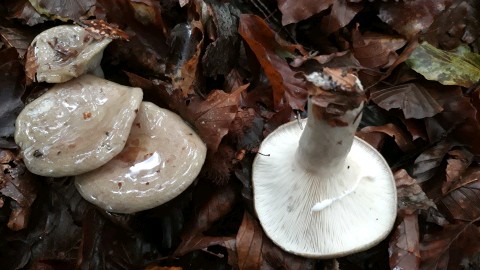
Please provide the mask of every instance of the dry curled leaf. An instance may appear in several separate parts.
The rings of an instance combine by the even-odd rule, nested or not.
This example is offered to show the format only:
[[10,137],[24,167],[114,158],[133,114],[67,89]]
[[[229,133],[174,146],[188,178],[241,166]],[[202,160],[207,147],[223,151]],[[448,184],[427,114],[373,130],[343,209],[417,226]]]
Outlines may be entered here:
[[472,221],[480,218],[480,172],[479,168],[475,167],[467,170],[456,183],[452,186],[447,194],[443,197],[439,203],[439,205],[452,219],[466,221]]
[[409,83],[400,85],[381,89],[372,89],[370,96],[375,103],[382,108],[388,110],[396,108],[401,109],[406,119],[414,118],[417,119],[421,119],[434,116],[444,110],[433,97],[420,84]]
[[239,34],[241,35],[255,55],[273,88],[273,100],[275,110],[278,110],[288,104],[292,109],[303,110],[307,96],[304,80],[300,77],[296,77],[294,72],[288,64],[285,58],[295,58],[295,50],[304,50],[299,46],[285,44],[285,42],[280,40],[262,19],[256,16],[243,14],[240,18]]
[[436,145],[428,149],[418,156],[414,163],[413,175],[416,180],[421,183],[430,179],[434,176],[443,160],[445,156],[455,144],[447,141],[441,141]]
[[393,138],[401,150],[407,152],[413,148],[414,146],[413,145],[411,136],[404,130],[398,126],[391,123],[381,126],[369,126],[362,129],[360,131],[364,133],[379,132],[383,133]]
[[406,215],[412,214],[420,210],[426,211],[432,208],[436,209],[436,205],[432,200],[428,198],[416,180],[409,176],[407,172],[403,169],[402,169],[394,173],[397,189],[398,205],[398,209],[399,215],[408,214]]
[[202,234],[207,231],[213,224],[231,211],[238,199],[238,196],[231,184],[226,186],[217,188],[212,192],[207,192],[202,194],[208,194],[208,200],[203,203],[196,212],[194,216],[184,229],[182,235],[181,234],[182,241],[173,254],[180,256],[192,251],[206,248],[212,245],[217,245],[230,240],[234,237],[208,236]]
[[17,231],[23,229],[27,226],[29,218],[31,207],[37,196],[37,183],[36,183],[33,175],[27,170],[20,157],[8,150],[4,150],[0,149],[0,194],[14,200],[10,203],[10,207],[12,210],[8,224],[9,229]]
[[232,122],[235,118],[239,110],[239,106],[241,95],[247,88],[248,84],[240,87],[229,93],[219,90],[215,90],[210,93],[204,101],[200,96],[194,96],[186,99],[176,96],[173,101],[171,107],[178,111],[180,115],[196,127],[199,135],[207,145],[208,149],[214,153],[216,152],[223,137],[228,134],[231,127]]
[[314,0],[300,0],[302,1],[294,0],[278,0],[278,7],[282,14],[282,24],[285,25],[298,22],[306,19],[320,12],[329,8],[335,1],[331,0],[322,1]]
[[425,235],[420,245],[421,265],[420,269],[425,270],[436,270],[461,269],[461,265],[473,259],[473,257],[480,253],[480,233],[478,227],[471,223],[462,223],[458,224],[445,226],[441,231]]
[[447,160],[446,175],[446,179],[442,185],[442,192],[443,194],[447,193],[451,186],[454,186],[459,179],[466,170],[469,167],[473,160],[473,154],[467,150],[463,148],[453,150],[448,153],[449,157]]
[[418,270],[420,262],[419,233],[418,216],[415,214],[407,214],[403,219],[394,232],[390,240],[389,246],[390,258],[389,260],[391,269],[401,269]]

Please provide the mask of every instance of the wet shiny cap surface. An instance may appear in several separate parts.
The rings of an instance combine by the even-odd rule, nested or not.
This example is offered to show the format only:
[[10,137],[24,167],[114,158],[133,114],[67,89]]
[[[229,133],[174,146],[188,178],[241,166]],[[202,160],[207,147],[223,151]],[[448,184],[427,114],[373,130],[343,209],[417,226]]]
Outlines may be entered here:
[[59,177],[80,174],[98,168],[114,157],[123,149],[143,96],[142,89],[124,86],[90,75],[85,75],[67,82],[55,85],[43,95],[27,105],[17,118],[16,122],[15,141],[20,146],[22,155],[27,168],[33,173],[44,176]]
[[171,200],[185,190],[195,179],[199,173],[206,157],[206,146],[200,138],[179,116],[172,112],[161,108],[149,102],[143,102],[134,122],[126,145],[122,152],[105,165],[93,171],[75,177],[75,182],[77,189],[84,198],[94,204],[111,212],[124,213],[132,213],[152,208]]
[[93,35],[80,26],[72,25],[63,25],[48,29],[35,37],[30,46],[27,53],[26,73],[31,80],[40,82],[57,83],[65,82],[86,73],[92,73],[103,78],[103,73],[100,68],[100,63],[105,47],[113,40],[103,37],[97,37]]

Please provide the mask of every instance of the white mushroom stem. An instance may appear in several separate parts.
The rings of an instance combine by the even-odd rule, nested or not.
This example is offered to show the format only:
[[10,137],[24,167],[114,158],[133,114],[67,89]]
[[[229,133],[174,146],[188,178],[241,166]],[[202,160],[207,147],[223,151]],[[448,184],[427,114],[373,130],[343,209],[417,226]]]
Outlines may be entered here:
[[[312,101],[313,96],[310,96],[308,102],[308,117],[306,125],[300,139],[295,158],[299,166],[309,173],[323,176],[320,181],[335,181],[336,178],[332,176],[339,172],[345,165],[345,159],[350,151],[354,138],[356,130],[360,122],[364,102],[361,102],[357,107],[347,111],[342,115],[335,118],[335,123],[326,119],[328,113],[324,107],[319,106],[317,102]],[[358,177],[356,181],[350,188],[335,196],[317,203],[312,207],[311,211],[320,211],[330,205],[334,202],[340,200],[349,194],[355,191],[360,181],[364,177]],[[306,78],[318,87],[328,90],[332,87],[323,78],[319,79],[314,73]],[[357,81],[353,87],[361,91],[361,84]]]
[[318,118],[317,108],[309,98],[308,117],[306,125],[300,139],[298,148],[296,152],[296,159],[300,166],[304,168],[307,172],[318,173],[329,175],[334,174],[338,171],[339,167],[343,166],[345,158],[349,152],[351,148],[356,130],[359,124],[361,117],[361,111],[363,107],[363,103],[358,107],[350,111],[346,112],[342,119],[348,126],[332,126],[323,119]]

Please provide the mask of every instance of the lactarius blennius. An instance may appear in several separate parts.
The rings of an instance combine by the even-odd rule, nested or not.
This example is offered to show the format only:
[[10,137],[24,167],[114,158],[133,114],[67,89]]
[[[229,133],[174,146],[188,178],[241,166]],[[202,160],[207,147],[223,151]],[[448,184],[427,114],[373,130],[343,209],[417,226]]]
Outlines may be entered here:
[[385,238],[391,230],[396,216],[396,190],[393,176],[388,165],[381,155],[371,146],[354,135],[361,118],[361,114],[365,99],[362,87],[356,76],[336,69],[325,68],[322,72],[316,72],[305,76],[310,83],[307,120],[302,122],[306,126],[301,130],[297,122],[287,123],[270,134],[262,143],[253,165],[253,183],[255,208],[262,226],[269,238],[284,250],[302,256],[316,258],[329,258],[343,256],[370,248]]
[[125,147],[122,152],[102,167],[90,172],[74,177],[77,189],[85,199],[98,206],[109,211],[119,213],[132,213],[152,208],[167,202],[180,194],[195,180],[201,169],[206,157],[206,146],[200,138],[179,116],[174,113],[148,102],[142,102]]
[[75,175],[90,171],[103,165],[122,151],[143,97],[142,89],[120,85],[110,81],[86,74],[80,77],[61,84],[56,84],[44,94],[26,106],[19,115],[16,121],[15,141],[20,147],[25,164],[30,171],[38,175],[56,177]]
[[103,77],[103,72],[100,67],[100,62],[102,58],[104,49],[112,40],[102,36],[92,34],[80,26],[72,25],[63,25],[48,29],[36,36],[29,47],[27,52],[26,75],[33,81],[53,83],[58,83],[65,82],[86,73],[92,73],[99,77]]

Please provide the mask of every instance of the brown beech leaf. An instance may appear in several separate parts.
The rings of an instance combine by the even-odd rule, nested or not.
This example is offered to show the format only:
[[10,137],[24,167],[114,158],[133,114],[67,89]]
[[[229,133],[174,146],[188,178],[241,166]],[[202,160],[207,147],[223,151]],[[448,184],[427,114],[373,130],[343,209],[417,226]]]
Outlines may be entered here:
[[413,174],[414,178],[420,183],[426,181],[430,179],[434,176],[443,160],[445,156],[451,148],[455,146],[453,143],[444,140],[440,142],[434,146],[428,149],[418,156],[414,163]]
[[429,43],[447,50],[456,48],[463,43],[469,44],[478,39],[480,32],[479,34],[480,22],[478,21],[480,9],[476,0],[460,0],[454,2],[449,8],[440,15],[423,35],[424,40],[428,41]]
[[480,169],[476,167],[468,169],[466,173],[461,178],[439,202],[439,206],[447,212],[452,219],[467,221],[471,221],[480,218]]
[[166,38],[164,34],[162,26],[152,25],[145,26],[138,18],[136,10],[130,0],[96,0],[95,11],[96,18],[105,20],[110,24],[116,24],[129,35],[129,41],[123,40],[118,40],[109,45],[102,61],[106,63],[110,63],[114,65],[121,65],[128,70],[137,74],[147,75],[156,74],[165,74],[165,62],[169,52],[169,48],[166,43]]
[[364,4],[353,3],[353,1],[341,0],[337,0],[333,2],[330,14],[325,16],[322,18],[321,27],[322,31],[328,34],[330,34],[349,24],[350,22],[358,12],[362,10]]
[[431,207],[436,209],[436,205],[432,200],[428,198],[416,180],[409,176],[407,172],[403,169],[402,169],[394,173],[397,189],[398,205],[398,209],[399,215],[407,215],[412,214],[420,210],[428,211]]
[[58,19],[66,21],[68,20],[72,20],[76,21],[82,17],[88,17],[90,12],[95,8],[96,0],[85,0],[81,1],[75,0],[29,0],[35,10],[39,13],[46,16],[52,19]]
[[442,107],[444,110],[433,117],[425,118],[426,129],[431,142],[435,142],[445,137],[447,137],[470,147],[470,151],[476,155],[480,154],[480,140],[476,139],[480,137],[480,126],[477,120],[477,111],[470,99],[464,95],[461,88],[457,86],[443,86],[437,83],[424,83],[426,88]]
[[414,118],[417,119],[422,119],[427,117],[431,117],[443,111],[443,109],[431,95],[420,85],[412,83],[408,83],[406,84],[400,85],[382,89],[372,89],[370,96],[375,103],[382,108],[388,110],[395,108],[401,109],[406,119]]
[[0,66],[0,137],[9,137],[13,135],[15,128],[14,124],[17,116],[23,108],[24,105],[21,98],[25,91],[25,86],[23,82],[24,73],[23,70],[23,66],[19,60],[18,55],[15,48],[9,48],[0,51],[0,57],[1,61]]
[[449,157],[447,160],[446,175],[446,179],[442,186],[442,192],[443,194],[447,193],[451,186],[453,186],[460,178],[473,161],[473,154],[467,150],[463,148],[457,149],[448,152]]
[[282,24],[285,25],[298,22],[306,19],[324,10],[328,9],[331,5],[338,1],[330,0],[324,0],[320,1],[316,0],[278,0],[278,7],[282,14]]
[[8,225],[10,229],[15,231],[23,229],[27,226],[30,213],[30,208],[35,200],[37,193],[37,185],[34,175],[29,172],[21,160],[21,158],[10,151],[0,149],[0,194],[10,198],[17,203],[11,205],[12,211]]
[[449,6],[452,0],[414,0],[410,1],[407,1],[400,4],[396,2],[381,3],[378,16],[382,21],[392,26],[395,30],[409,39],[416,35],[416,34],[429,28],[429,27],[433,22],[435,18]]
[[207,35],[211,36],[213,31],[215,36],[211,43],[207,45],[205,52],[202,58],[202,69],[205,76],[227,75],[236,64],[239,56],[240,40],[238,33],[238,27],[239,21],[238,16],[240,12],[237,7],[227,2],[217,2],[213,1],[209,3],[209,5],[212,11],[211,18],[212,26],[213,30],[207,27]]
[[240,270],[246,270],[261,269],[262,259],[263,231],[257,222],[245,211],[242,223],[239,229],[236,239],[236,246],[238,261],[238,266]]
[[249,85],[247,84],[236,89],[230,93],[226,93],[221,90],[215,90],[210,93],[205,100],[198,96],[194,96],[188,99],[184,99],[181,97],[175,97],[171,107],[175,109],[186,119],[196,127],[200,136],[207,145],[209,150],[215,153],[223,137],[228,134],[232,123],[240,109],[239,105],[242,92],[246,90]]
[[352,37],[353,49],[355,57],[364,67],[373,68],[387,68],[394,63],[398,56],[396,52],[406,44],[406,40],[398,36],[391,36],[370,32],[368,32],[362,35],[357,27],[352,33]]
[[[234,238],[235,237],[205,236],[203,233],[209,229],[213,224],[232,210],[238,199],[237,193],[231,184],[222,187],[218,187],[212,192],[207,192],[208,199],[202,205],[198,207],[198,210],[183,231],[181,237],[182,241],[173,254],[180,256],[192,251],[206,248],[211,245],[217,245]],[[198,194],[205,195],[204,193],[200,193]]]
[[313,260],[302,258],[286,252],[282,250],[271,242],[264,234],[258,222],[247,212],[245,212],[242,223],[239,229],[236,239],[237,263],[240,270],[244,269],[248,270],[265,269],[277,269],[304,270],[315,269],[315,265]]
[[285,106],[285,101],[292,109],[303,110],[307,97],[307,93],[305,83],[303,79],[295,76],[296,72],[292,70],[285,59],[285,57],[295,58],[294,52],[298,50],[305,53],[300,46],[284,44],[287,43],[280,40],[260,17],[253,15],[242,14],[240,18],[239,33],[250,47],[262,67],[272,86],[273,90],[273,99],[275,111]]
[[172,30],[172,34],[170,43],[173,51],[172,56],[169,58],[176,62],[173,70],[167,70],[172,82],[174,89],[180,89],[184,97],[195,92],[195,87],[196,87],[199,74],[199,64],[201,60],[200,55],[202,51],[203,43],[203,31],[204,31],[202,23],[194,20],[187,25],[180,24]]
[[8,47],[12,47],[16,49],[18,54],[21,59],[23,59],[29,46],[36,34],[32,32],[24,29],[14,28],[8,28],[0,26],[0,38]]
[[362,129],[361,128],[361,132],[365,133],[376,132],[380,132],[385,134],[391,137],[393,137],[396,143],[402,151],[407,152],[413,148],[412,139],[410,135],[404,130],[396,125],[392,124],[393,123],[388,123],[388,124],[381,126],[369,126]]
[[26,24],[30,26],[36,25],[44,22],[48,19],[36,11],[35,9],[29,1],[30,0],[19,0],[17,1],[6,1],[6,5],[9,10],[9,14],[8,18],[15,19],[20,19]]
[[420,261],[419,234],[418,216],[415,214],[409,214],[404,216],[402,221],[396,229],[390,239],[389,248],[390,257],[389,261],[391,269],[400,269],[417,270],[419,269]]
[[421,265],[420,269],[425,270],[435,270],[462,269],[461,264],[469,261],[480,252],[480,233],[478,227],[471,223],[459,223],[461,224],[447,225],[440,231],[435,233],[425,235],[420,245]]
[[405,126],[406,128],[412,136],[412,137],[414,141],[420,138],[424,140],[424,141],[428,141],[428,137],[425,129],[425,125],[423,119],[418,119],[412,118],[406,119],[402,116],[399,116],[400,119]]
[[387,135],[385,133],[379,132],[367,132],[360,130],[358,131],[357,131],[355,135],[368,143],[376,149],[379,150],[381,149],[384,143],[385,139]]

